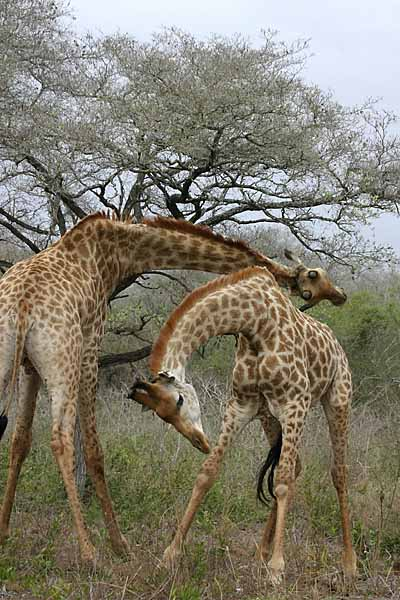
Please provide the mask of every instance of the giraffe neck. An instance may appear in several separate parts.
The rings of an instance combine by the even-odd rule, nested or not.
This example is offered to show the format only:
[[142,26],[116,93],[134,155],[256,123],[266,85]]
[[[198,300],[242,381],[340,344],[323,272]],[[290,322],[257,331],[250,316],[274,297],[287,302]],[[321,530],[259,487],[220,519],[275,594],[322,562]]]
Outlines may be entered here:
[[266,267],[277,277],[278,283],[290,286],[294,278],[293,271],[252,250],[243,243],[233,242],[211,232],[204,233],[201,228],[168,220],[161,220],[144,224],[129,224],[101,217],[89,217],[67,233],[55,246],[61,251],[69,253],[71,261],[82,266],[83,270],[90,274],[91,280],[96,279],[102,294],[108,296],[122,282],[135,274],[157,269],[185,269],[200,270],[218,273],[228,273],[242,269],[251,265],[261,265]]
[[187,223],[183,224],[172,222],[172,226],[183,227],[179,229],[163,227],[163,223],[171,223],[170,220],[161,221],[161,226],[153,226],[151,221],[143,225],[130,225],[126,231],[127,243],[130,247],[130,257],[123,253],[121,258],[124,263],[125,275],[134,272],[142,272],[154,269],[186,269],[206,271],[222,274],[237,271],[253,265],[264,266],[279,279],[280,284],[290,286],[295,279],[295,271],[277,263],[260,253],[251,249],[244,243],[232,241],[212,232],[205,236],[197,233],[203,229]]
[[150,367],[154,374],[165,371],[175,375],[179,380],[184,381],[185,367],[192,353],[211,338],[219,335],[240,333],[254,342],[257,336],[258,322],[255,316],[263,315],[268,316],[268,308],[266,304],[266,297],[262,290],[277,288],[276,282],[265,269],[254,268],[245,270],[251,277],[238,281],[234,281],[241,274],[235,274],[221,279],[222,283],[232,281],[223,287],[217,288],[218,280],[200,288],[191,294],[173,314],[164,326],[154,347],[150,361]]

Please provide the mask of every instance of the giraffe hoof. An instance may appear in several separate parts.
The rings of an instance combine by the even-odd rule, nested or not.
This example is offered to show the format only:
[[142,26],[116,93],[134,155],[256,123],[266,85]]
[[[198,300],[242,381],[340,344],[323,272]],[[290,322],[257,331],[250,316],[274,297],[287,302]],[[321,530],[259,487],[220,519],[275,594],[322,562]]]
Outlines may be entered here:
[[351,580],[355,578],[357,574],[357,558],[354,549],[349,556],[344,554],[343,555],[342,560],[343,566],[343,570],[345,578]]
[[282,570],[278,570],[272,569],[269,566],[267,572],[268,574],[267,576],[269,581],[273,586],[278,586],[282,584],[284,573]]
[[283,560],[278,562],[278,564],[274,565],[272,563],[272,558],[267,565],[267,576],[269,581],[272,585],[277,586],[281,584],[283,580],[284,576],[284,564]]
[[163,558],[162,563],[169,571],[173,571],[177,568],[178,562],[180,555],[180,551],[178,550],[171,544],[171,545],[167,547],[163,554]]

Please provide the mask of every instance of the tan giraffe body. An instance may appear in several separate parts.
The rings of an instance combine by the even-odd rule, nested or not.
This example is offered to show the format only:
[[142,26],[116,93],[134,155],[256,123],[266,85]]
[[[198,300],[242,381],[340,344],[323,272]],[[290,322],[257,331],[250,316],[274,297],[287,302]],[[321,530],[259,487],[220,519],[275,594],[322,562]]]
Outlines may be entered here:
[[119,553],[128,549],[116,521],[105,479],[103,457],[97,434],[94,408],[96,389],[98,351],[103,332],[108,298],[117,285],[133,274],[155,269],[188,268],[220,273],[232,271],[253,264],[266,265],[296,293],[301,293],[298,272],[279,265],[242,243],[227,239],[204,228],[168,219],[158,219],[140,224],[129,224],[97,214],[89,216],[68,232],[50,248],[13,266],[0,280],[0,392],[5,402],[7,386],[11,398],[19,371],[19,392],[17,418],[11,447],[8,477],[0,518],[0,541],[8,536],[9,523],[19,472],[31,446],[31,431],[38,389],[42,382],[46,382],[51,399],[52,421],[51,446],[61,472],[75,521],[82,559],[91,562],[95,555],[85,527],[73,474],[74,464],[74,449],[73,442],[76,411],[79,411],[86,463],[100,502],[113,547]]
[[[351,543],[348,505],[346,460],[348,417],[352,390],[350,373],[345,353],[329,328],[299,311],[277,285],[273,276],[264,268],[254,267],[219,279],[193,292],[171,316],[162,330],[153,350],[150,362],[151,370],[158,375],[153,383],[139,382],[133,389],[133,398],[149,406],[183,433],[201,450],[208,453],[209,447],[196,415],[195,435],[187,423],[196,412],[191,405],[196,404],[192,389],[185,381],[185,366],[193,351],[213,336],[230,333],[239,334],[233,377],[232,389],[218,442],[204,463],[198,476],[185,514],[179,525],[173,541],[165,553],[165,560],[172,565],[180,553],[184,539],[201,501],[216,479],[224,454],[237,433],[254,418],[260,419],[272,447],[282,432],[282,448],[274,483],[275,502],[259,549],[260,556],[265,559],[272,553],[268,564],[272,581],[279,582],[284,571],[283,540],[286,512],[293,493],[295,480],[301,469],[298,450],[306,415],[312,405],[322,403],[328,420],[333,449],[332,478],[337,491],[342,517],[344,545],[343,565],[347,575],[355,575],[355,555]],[[179,393],[180,407],[175,402]]]

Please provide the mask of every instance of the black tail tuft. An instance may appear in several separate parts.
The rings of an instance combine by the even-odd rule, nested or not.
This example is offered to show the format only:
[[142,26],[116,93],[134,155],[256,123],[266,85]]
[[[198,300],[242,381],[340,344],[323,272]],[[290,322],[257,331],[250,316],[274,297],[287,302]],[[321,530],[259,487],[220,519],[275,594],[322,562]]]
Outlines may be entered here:
[[0,414],[0,440],[1,440],[7,427],[8,423],[8,418],[4,411]]
[[279,462],[282,446],[282,433],[281,431],[275,445],[271,447],[266,459],[259,471],[257,485],[257,497],[263,504],[268,504],[269,500],[264,493],[263,482],[268,470],[268,490],[270,495],[275,499],[275,495],[273,490],[274,474],[275,469]]

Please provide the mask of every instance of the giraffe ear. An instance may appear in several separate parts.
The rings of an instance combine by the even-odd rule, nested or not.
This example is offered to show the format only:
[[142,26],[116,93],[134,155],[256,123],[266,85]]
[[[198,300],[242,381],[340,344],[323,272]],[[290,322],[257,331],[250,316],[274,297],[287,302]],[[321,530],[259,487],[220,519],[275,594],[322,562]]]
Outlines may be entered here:
[[285,257],[289,260],[298,264],[301,265],[303,264],[298,256],[291,251],[287,249],[285,249],[284,252]]

